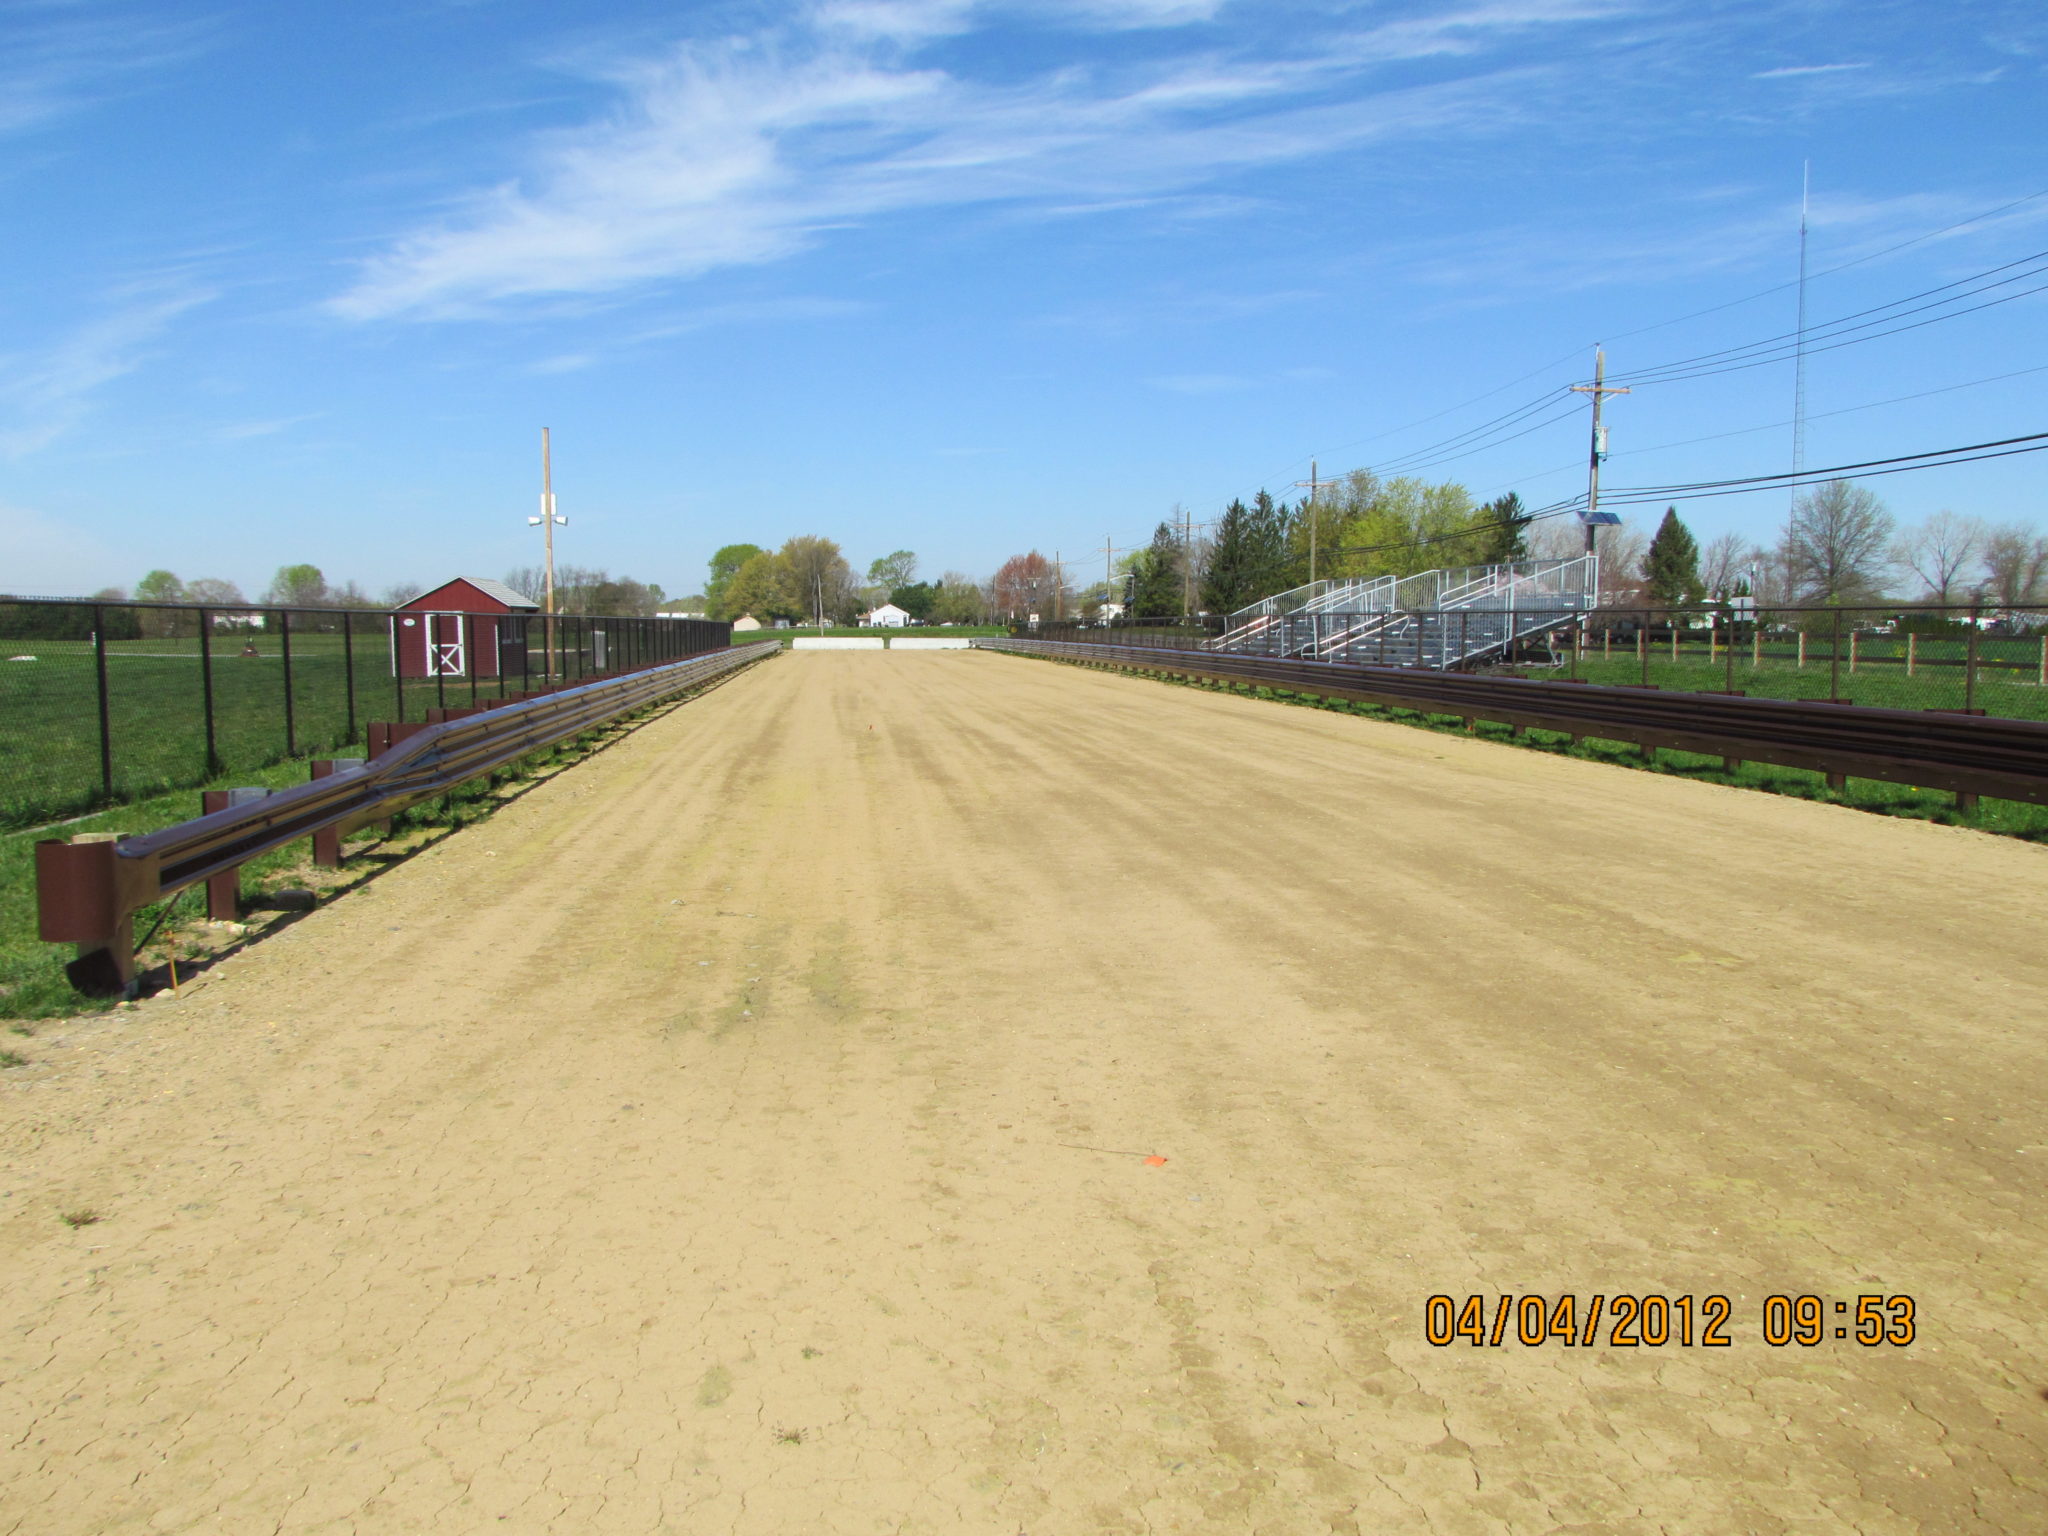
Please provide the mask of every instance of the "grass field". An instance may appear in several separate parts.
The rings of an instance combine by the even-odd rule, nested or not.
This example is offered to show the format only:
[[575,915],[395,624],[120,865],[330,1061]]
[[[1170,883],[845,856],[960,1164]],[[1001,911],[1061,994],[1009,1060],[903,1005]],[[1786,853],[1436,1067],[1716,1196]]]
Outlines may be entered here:
[[285,668],[275,637],[260,637],[257,657],[242,656],[239,639],[216,639],[212,660],[215,773],[208,772],[203,668],[196,639],[151,639],[111,642],[106,650],[111,786],[103,780],[95,658],[89,641],[7,641],[12,656],[33,655],[34,661],[0,659],[0,829],[26,827],[175,790],[200,786],[221,773],[251,784],[249,775],[285,761],[334,753],[364,740],[364,726],[372,720],[421,719],[429,707],[487,702],[521,686],[521,677],[394,681],[384,636],[357,634],[349,651],[339,635],[294,635],[291,668],[291,731],[287,737]]
[[1992,640],[1980,642],[1974,686],[1970,683],[1966,641],[1921,638],[1909,663],[1904,637],[1860,638],[1853,658],[1845,641],[1839,661],[1831,660],[1826,639],[1810,643],[1803,664],[1796,648],[1778,639],[1760,653],[1739,643],[1733,653],[1698,642],[1681,644],[1675,661],[1668,641],[1651,643],[1640,653],[1631,640],[1606,646],[1596,634],[1576,662],[1576,675],[1597,684],[1651,684],[1668,691],[1718,691],[1732,688],[1755,696],[1792,699],[1842,696],[1861,706],[1903,709],[1961,709],[1968,705],[2007,718],[2048,719],[2048,689],[2041,685],[2041,643],[2034,640]]

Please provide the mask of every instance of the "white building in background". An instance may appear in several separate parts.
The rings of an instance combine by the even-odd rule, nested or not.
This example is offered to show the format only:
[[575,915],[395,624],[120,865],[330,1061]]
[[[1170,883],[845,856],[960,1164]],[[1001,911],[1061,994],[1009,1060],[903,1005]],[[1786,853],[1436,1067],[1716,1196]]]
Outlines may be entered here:
[[763,627],[760,621],[749,614],[745,614],[731,623],[734,632],[743,632],[758,631]]
[[912,615],[894,604],[885,603],[859,617],[859,624],[863,627],[906,627],[910,622]]

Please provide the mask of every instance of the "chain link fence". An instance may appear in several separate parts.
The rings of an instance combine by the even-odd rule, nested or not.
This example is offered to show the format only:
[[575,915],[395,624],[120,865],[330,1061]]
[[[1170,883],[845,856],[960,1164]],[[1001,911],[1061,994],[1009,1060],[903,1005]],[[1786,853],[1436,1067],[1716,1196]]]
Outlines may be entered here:
[[728,646],[729,625],[699,620],[506,613],[404,613],[308,608],[232,607],[0,598],[0,828],[23,828],[301,756],[328,755],[364,742],[370,721],[419,721],[429,708],[486,704],[543,687],[664,662]]

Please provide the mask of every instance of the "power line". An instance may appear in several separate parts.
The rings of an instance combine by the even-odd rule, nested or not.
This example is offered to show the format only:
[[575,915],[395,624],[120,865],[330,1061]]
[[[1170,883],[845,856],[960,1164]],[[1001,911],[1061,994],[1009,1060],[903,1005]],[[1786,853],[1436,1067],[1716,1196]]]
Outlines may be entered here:
[[2048,450],[2048,431],[2018,437],[1904,455],[1810,471],[1791,472],[1667,486],[1625,487],[1612,492],[1613,499],[1630,498],[1637,504],[1645,501],[1697,499],[1709,495],[1736,494],[1743,490],[1796,483],[1809,484],[1851,476],[1870,477]]
[[[1850,414],[2048,371],[2048,364],[2028,368],[1810,415],[1807,420],[1823,420],[1845,414]],[[1792,424],[1790,418],[1690,439],[1672,441],[1614,453],[1610,457],[1631,457],[1780,429]],[[1547,469],[1521,473],[1499,483],[1488,494],[1581,467],[1579,459]]]
[[[2029,435],[1800,472],[1788,472],[1667,486],[1619,487],[1603,493],[1603,501],[1628,505],[1682,501],[1737,494],[1767,488],[1820,483],[1852,475],[1862,478],[1961,464],[2048,450],[2048,431]],[[1545,506],[1518,519],[1491,521],[1424,537],[1371,546],[1348,547],[1331,551],[1335,554],[1368,554],[1421,547],[1453,541],[1494,530],[1574,513],[1586,503],[1584,494]]]
[[[1940,228],[1811,274],[1815,277],[1826,276],[1872,261],[1994,217],[2048,196],[2048,187]],[[1609,340],[1625,339],[1716,313],[1783,292],[1798,286],[1796,281],[1776,285],[1733,300],[1614,335]]]
[[[2048,272],[2048,250],[2043,250],[1938,286],[1834,319],[1803,333],[1826,341],[1933,309]],[[1793,331],[1695,356],[1627,371],[1623,376],[1645,383],[1674,381],[1679,378],[1730,370],[1716,365],[1732,362],[1753,367],[1752,354],[1768,351],[1783,355],[1788,347],[1797,347],[1802,331]],[[1909,310],[1900,307],[1973,284],[1982,285]],[[2013,268],[2032,265],[2031,270],[1987,281]],[[2008,295],[1992,303],[2003,303],[2026,293]],[[1782,360],[1775,356],[1756,359],[1765,362]],[[1860,341],[1878,339],[1872,336],[1856,338]],[[1957,313],[1969,313],[1983,304]],[[1888,330],[1878,335],[1894,334]],[[1937,316],[1942,320],[1953,316]]]

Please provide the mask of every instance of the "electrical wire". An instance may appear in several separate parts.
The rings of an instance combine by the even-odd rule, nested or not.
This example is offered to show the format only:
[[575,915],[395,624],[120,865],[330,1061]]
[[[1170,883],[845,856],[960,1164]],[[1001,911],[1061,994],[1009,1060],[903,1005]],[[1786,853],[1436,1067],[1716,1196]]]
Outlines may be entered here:
[[[1805,419],[1814,421],[1910,401],[2048,371],[2048,364],[2028,368],[1810,415]],[[1793,423],[1787,419],[1731,431],[1624,450],[1611,454],[1609,458],[1627,458],[1767,431],[1779,430]],[[1481,499],[1531,481],[1572,470],[1584,470],[1584,456],[1567,463],[1543,470],[1521,473],[1489,489]]]
[[[1821,483],[1853,474],[1861,478],[1955,465],[2048,450],[2048,432],[1825,468],[1665,486],[1619,487],[1602,490],[1602,506],[1685,501]],[[1587,498],[1582,494],[1509,520],[1502,519],[1424,537],[1373,546],[1350,546],[1331,549],[1332,554],[1368,554],[1410,549],[1458,540],[1477,534],[1579,512]]]
[[[2048,196],[2048,187],[1940,228],[1808,275],[1809,279],[1831,275],[1937,238]],[[1794,280],[1710,307],[1613,335],[1608,340],[1622,340],[1716,313],[1796,288],[1800,282]]]
[[[2031,288],[1926,320],[1864,336],[1853,335],[1909,316],[1941,308],[1995,289],[2048,274],[2048,251],[2041,251],[1966,278],[1807,328],[1804,332],[1790,332],[1695,357],[1616,373],[1608,378],[1646,385],[1699,377],[1782,360],[1803,344],[1809,353],[1864,342],[2008,302],[2043,289]],[[1900,306],[1970,284],[1980,285],[1907,310]],[[2030,265],[2030,269],[1991,281],[1984,281],[2011,268]],[[1831,342],[1832,346],[1816,346],[1815,342]]]

